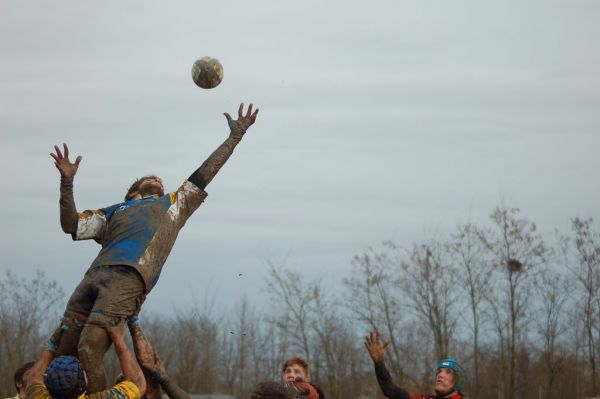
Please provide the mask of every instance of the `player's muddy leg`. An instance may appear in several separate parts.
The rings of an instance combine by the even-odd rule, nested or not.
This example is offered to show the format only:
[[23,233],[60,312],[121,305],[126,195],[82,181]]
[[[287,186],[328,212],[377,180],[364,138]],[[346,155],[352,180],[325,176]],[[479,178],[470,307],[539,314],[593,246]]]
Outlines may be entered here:
[[88,377],[88,384],[87,393],[89,394],[101,391],[107,389],[107,384],[103,362],[103,358],[111,343],[110,339],[105,329],[101,327],[93,325],[86,325],[82,331],[79,343],[79,358]]
[[73,327],[68,327],[63,334],[57,349],[56,355],[59,356],[68,355],[78,357],[78,345],[81,332],[81,329]]
[[78,345],[81,333],[86,320],[86,316],[65,315],[61,321],[61,327],[63,331],[59,342],[57,346],[56,356],[69,355],[78,357]]
[[68,301],[61,323],[64,328],[64,332],[61,337],[60,343],[57,346],[56,356],[67,355],[78,357],[78,345],[83,328],[88,319],[92,307],[95,301],[96,295],[96,291],[94,283],[91,279],[95,274],[95,270],[90,270],[76,288]]

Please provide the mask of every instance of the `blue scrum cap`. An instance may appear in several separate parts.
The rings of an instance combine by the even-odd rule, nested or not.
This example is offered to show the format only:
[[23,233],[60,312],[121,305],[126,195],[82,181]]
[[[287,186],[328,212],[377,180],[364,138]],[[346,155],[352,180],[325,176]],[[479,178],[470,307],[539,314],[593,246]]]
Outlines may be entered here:
[[58,394],[68,392],[76,392],[83,393],[85,390],[85,380],[82,366],[78,359],[72,356],[61,356],[56,358],[51,362],[44,375],[44,383],[51,394]]
[[441,360],[437,367],[438,369],[447,368],[451,369],[455,373],[457,377],[455,384],[455,389],[460,391],[463,387],[463,385],[465,378],[465,374],[463,369],[458,363],[455,359],[449,358]]

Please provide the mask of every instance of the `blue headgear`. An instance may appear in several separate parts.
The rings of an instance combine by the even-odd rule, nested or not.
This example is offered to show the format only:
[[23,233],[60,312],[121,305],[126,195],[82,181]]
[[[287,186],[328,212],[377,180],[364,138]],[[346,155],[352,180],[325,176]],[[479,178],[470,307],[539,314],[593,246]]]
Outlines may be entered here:
[[53,360],[47,369],[44,375],[44,383],[53,398],[78,396],[85,391],[85,380],[82,366],[78,359],[72,356],[60,356]]
[[459,391],[463,388],[463,384],[465,379],[465,374],[463,368],[459,365],[455,359],[449,358],[441,360],[437,367],[438,369],[447,368],[451,369],[455,374],[457,378],[455,383],[454,388]]

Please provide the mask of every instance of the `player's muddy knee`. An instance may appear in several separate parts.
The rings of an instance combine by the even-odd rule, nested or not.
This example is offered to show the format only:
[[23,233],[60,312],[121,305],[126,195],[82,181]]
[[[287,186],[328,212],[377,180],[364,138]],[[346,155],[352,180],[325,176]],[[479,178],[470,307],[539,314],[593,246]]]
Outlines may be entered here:
[[61,327],[66,331],[72,330],[80,334],[83,329],[88,318],[88,316],[73,312],[66,311],[61,321]]
[[79,342],[78,350],[80,358],[85,367],[87,359],[93,361],[97,359],[102,360],[104,355],[110,344],[110,339],[107,333],[103,328],[94,326],[87,326],[82,332]]

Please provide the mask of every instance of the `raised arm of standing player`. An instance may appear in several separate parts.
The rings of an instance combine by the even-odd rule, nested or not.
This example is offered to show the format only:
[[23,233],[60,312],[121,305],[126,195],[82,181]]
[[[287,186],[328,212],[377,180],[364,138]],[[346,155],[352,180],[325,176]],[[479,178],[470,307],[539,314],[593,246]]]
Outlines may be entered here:
[[121,322],[116,326],[106,329],[113,343],[115,351],[120,363],[123,375],[125,379],[134,383],[139,389],[141,397],[145,393],[146,387],[146,381],[139,364],[127,346],[125,341],[124,332],[124,322]]
[[259,109],[252,112],[253,104],[250,104],[245,115],[243,113],[243,103],[241,103],[238,110],[238,119],[234,121],[228,113],[224,113],[230,128],[230,135],[204,162],[187,180],[191,182],[201,189],[204,189],[211,181],[232,154],[234,149],[241,140],[247,129],[255,122]]
[[172,378],[167,373],[157,353],[145,336],[139,325],[137,317],[128,318],[128,325],[131,335],[136,356],[144,371],[145,375],[151,377],[147,381],[148,385],[151,389],[146,392],[148,399],[161,399],[160,388],[152,386],[157,383],[163,388],[170,399],[191,399],[190,395],[178,386]]
[[67,144],[63,142],[63,153],[57,145],[54,145],[55,153],[49,153],[54,160],[55,167],[59,170],[61,178],[60,183],[60,220],[62,229],[66,233],[75,234],[77,230],[78,215],[75,204],[73,193],[73,181],[83,156],[77,156],[73,164],[69,159],[69,150]]
[[197,170],[192,173],[186,181],[180,186],[176,192],[171,194],[171,202],[174,206],[174,210],[171,215],[174,225],[181,228],[189,216],[198,208],[205,198],[207,194],[204,190],[207,186],[233,153],[234,149],[239,143],[249,127],[255,122],[259,109],[252,112],[253,104],[249,105],[246,114],[243,113],[243,103],[241,103],[238,110],[238,119],[233,120],[228,113],[224,113],[230,129],[230,133],[228,137],[202,164]]
[[367,350],[374,363],[377,380],[383,394],[390,399],[409,399],[409,393],[405,390],[398,386],[393,382],[390,374],[385,365],[383,360],[387,349],[390,344],[390,340],[383,343],[380,340],[379,334],[377,331],[373,331],[366,337],[364,343]]

